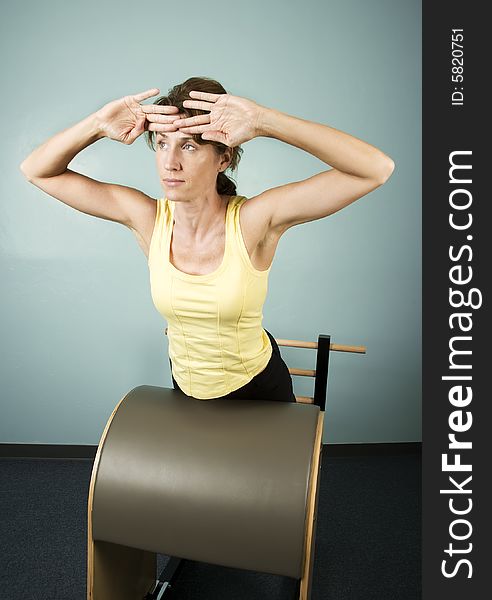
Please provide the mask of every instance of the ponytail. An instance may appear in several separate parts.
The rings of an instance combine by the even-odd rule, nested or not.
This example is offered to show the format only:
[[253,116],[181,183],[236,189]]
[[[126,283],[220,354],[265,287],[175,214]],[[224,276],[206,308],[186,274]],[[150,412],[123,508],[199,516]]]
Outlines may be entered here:
[[237,195],[236,185],[234,181],[227,176],[223,171],[218,174],[216,186],[217,193],[221,195],[228,195],[232,196]]

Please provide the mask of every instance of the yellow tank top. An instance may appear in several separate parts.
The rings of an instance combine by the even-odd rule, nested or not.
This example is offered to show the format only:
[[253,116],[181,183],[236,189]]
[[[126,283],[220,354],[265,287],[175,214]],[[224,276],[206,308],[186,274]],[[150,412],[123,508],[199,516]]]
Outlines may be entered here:
[[152,299],[159,312],[168,322],[169,355],[172,362],[172,373],[179,386],[187,395],[200,399],[210,399],[225,395],[243,386],[266,367],[272,354],[272,347],[268,336],[262,326],[263,309],[268,287],[268,277],[271,267],[262,271],[255,269],[249,257],[241,232],[239,220],[239,208],[247,198],[243,196],[230,196],[226,213],[225,251],[221,265],[214,272],[203,275],[192,275],[179,270],[169,261],[169,254],[175,202],[166,198],[157,200],[157,211],[150,244],[148,261]]

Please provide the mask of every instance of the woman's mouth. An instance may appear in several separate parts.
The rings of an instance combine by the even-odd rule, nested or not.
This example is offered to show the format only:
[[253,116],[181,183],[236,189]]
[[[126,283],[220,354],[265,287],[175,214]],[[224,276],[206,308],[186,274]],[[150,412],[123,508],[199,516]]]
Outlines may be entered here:
[[163,180],[165,184],[173,187],[182,184],[180,183],[184,183],[184,181],[175,179],[165,179]]

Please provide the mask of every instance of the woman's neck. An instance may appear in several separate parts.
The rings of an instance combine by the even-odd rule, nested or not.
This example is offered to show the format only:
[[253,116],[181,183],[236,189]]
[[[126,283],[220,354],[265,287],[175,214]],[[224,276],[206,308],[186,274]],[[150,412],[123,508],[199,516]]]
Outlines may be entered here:
[[229,197],[216,195],[213,199],[200,200],[174,201],[174,228],[179,230],[180,234],[190,242],[195,242],[199,243],[207,238],[215,232],[223,230]]

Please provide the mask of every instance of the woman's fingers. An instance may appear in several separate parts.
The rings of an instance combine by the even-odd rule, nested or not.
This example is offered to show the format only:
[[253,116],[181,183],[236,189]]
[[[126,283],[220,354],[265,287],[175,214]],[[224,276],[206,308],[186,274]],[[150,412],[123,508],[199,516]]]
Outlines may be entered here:
[[179,118],[184,116],[184,113],[175,114],[171,114],[167,115],[168,114],[147,113],[145,116],[147,120],[157,123],[172,123]]
[[196,134],[205,132],[209,130],[210,126],[211,125],[207,124],[205,125],[186,127],[179,126],[179,131],[181,131],[185,133]]
[[223,94],[218,94],[210,93],[199,91],[190,91],[189,95],[199,99],[211,102],[215,102],[219,97],[225,95]]
[[214,105],[214,103],[212,102],[208,102],[196,100],[186,100],[184,101],[183,102],[183,107],[197,109],[202,110],[211,111]]
[[138,102],[140,102],[146,99],[156,95],[160,92],[158,88],[152,88],[146,91],[136,94],[131,97]]
[[143,112],[150,114],[160,114],[164,113],[173,114],[174,117],[176,117],[176,111],[180,111],[178,107],[171,105],[157,105],[151,104],[149,105],[142,105],[141,108]]
[[203,115],[198,115],[191,117],[183,118],[179,118],[179,114],[173,121],[176,126],[180,128],[185,127],[196,126],[210,123],[210,114],[205,114]]
[[149,131],[162,132],[175,132],[179,129],[171,123],[163,124],[165,123],[158,123],[148,122],[147,120],[148,124],[147,130]]
[[163,132],[172,132],[177,131],[178,128],[174,125],[173,121],[178,117],[184,115],[184,113],[174,114],[169,115],[161,114],[157,114],[147,113],[145,116],[148,123],[147,129],[150,131]]

